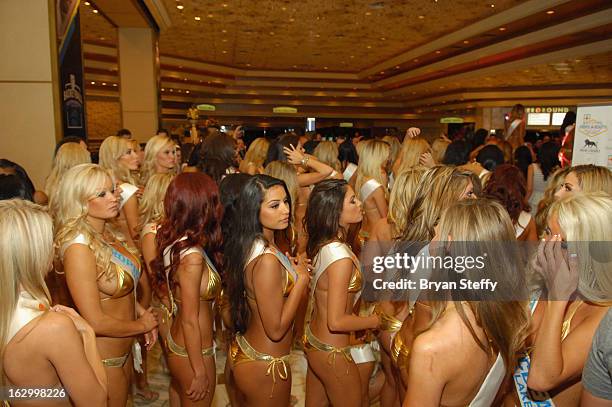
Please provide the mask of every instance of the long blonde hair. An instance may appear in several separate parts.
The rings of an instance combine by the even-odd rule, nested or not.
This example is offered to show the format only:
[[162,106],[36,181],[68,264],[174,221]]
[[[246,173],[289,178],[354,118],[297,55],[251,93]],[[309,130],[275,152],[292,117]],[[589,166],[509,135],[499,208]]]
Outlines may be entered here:
[[240,165],[240,172],[247,172],[245,167],[251,164],[258,168],[262,167],[267,155],[270,143],[267,139],[263,137],[259,137],[252,142],[249,147],[247,151],[243,160]]
[[355,191],[359,197],[361,188],[369,179],[374,179],[380,183],[387,198],[388,194],[387,183],[385,173],[391,149],[388,143],[381,140],[371,139],[372,140],[361,141],[359,151],[359,164],[356,172]]
[[174,177],[173,174],[165,173],[167,174],[155,174],[151,176],[144,189],[143,195],[139,202],[139,218],[141,221],[139,229],[140,231],[146,225],[150,223],[159,223],[164,213],[164,207],[163,202],[168,187]]
[[58,184],[66,171],[75,166],[80,164],[91,163],[90,153],[78,143],[69,142],[64,144],[59,148],[53,161],[52,169],[46,181],[44,191],[48,197],[52,195]]
[[[167,136],[161,135],[157,135],[150,138],[146,144],[144,151],[144,158],[141,167],[141,181],[145,186],[151,176],[156,173],[155,167],[156,163],[157,155],[161,150],[167,147],[173,149],[175,148],[175,142]],[[173,171],[170,172],[176,175],[177,170]]]
[[602,191],[612,196],[612,171],[605,167],[589,164],[587,165],[580,165],[573,167],[570,172],[575,174],[578,179],[580,187],[581,187],[583,192],[591,192]]
[[341,164],[338,158],[339,154],[339,151],[337,143],[330,141],[321,141],[314,150],[313,155],[320,161],[328,165],[338,172],[341,172]]
[[9,340],[8,336],[11,322],[16,308],[21,289],[26,291],[39,302],[49,307],[51,300],[51,296],[45,282],[45,276],[52,266],[53,256],[53,231],[51,218],[43,207],[24,200],[15,199],[0,201],[0,383],[5,384],[3,360],[5,348]]
[[[112,251],[109,245],[105,243],[103,236],[92,227],[87,220],[88,210],[88,201],[103,187],[107,180],[112,180],[112,174],[98,165],[92,164],[81,164],[69,170],[65,175],[50,200],[49,207],[54,220],[55,238],[55,245],[59,259],[62,260],[63,250],[67,244],[80,235],[84,236],[95,256],[98,273],[97,278],[104,276],[109,280],[113,276],[110,262]],[[118,240],[124,241],[123,236],[111,222],[106,222],[106,226]]]
[[406,214],[407,224],[402,237],[404,241],[415,241],[428,242],[434,237],[434,226],[439,220],[443,211],[458,200],[471,181],[470,173],[461,171],[454,167],[444,166],[435,166],[424,173],[416,190],[415,197]]
[[451,142],[450,140],[445,138],[439,137],[433,141],[431,148],[432,153],[432,157],[435,163],[442,163],[445,154],[447,149]]
[[297,203],[299,188],[299,184],[295,167],[287,162],[283,161],[272,161],[264,168],[264,174],[268,175],[281,180],[285,182],[291,199],[291,215],[293,219],[295,215],[295,207]]
[[398,174],[407,169],[420,166],[420,158],[423,153],[431,152],[431,147],[425,138],[421,137],[410,138],[408,137],[404,139],[397,161],[399,159],[399,165],[396,165]]
[[387,220],[391,227],[391,234],[393,239],[398,238],[405,233],[408,224],[407,213],[416,196],[416,191],[422,177],[425,173],[425,168],[415,167],[401,172],[395,180],[390,196],[389,207],[389,211],[387,216]]
[[549,217],[556,216],[560,227],[565,234],[569,252],[577,254],[577,258],[579,270],[579,282],[578,291],[587,300],[593,302],[609,302],[612,296],[612,241],[612,197],[604,192],[594,192],[580,193],[566,197],[555,202],[550,206]]
[[[477,290],[467,293],[452,291],[445,301],[434,301],[432,307],[432,317],[429,328],[440,319],[449,302],[453,301],[458,314],[479,347],[489,355],[494,351],[500,353],[506,366],[506,372],[513,372],[519,352],[523,350],[530,322],[530,316],[527,305],[526,276],[517,246],[512,243],[516,240],[512,222],[506,210],[498,203],[489,199],[467,200],[457,202],[448,208],[441,217],[439,225],[441,240],[434,245],[432,252],[442,248],[443,253],[435,254],[456,259],[468,256],[483,257],[483,267],[467,266],[460,272],[452,268],[448,269],[434,268],[431,281],[440,280],[457,282],[461,279],[478,280],[484,275],[493,277],[497,284],[495,293],[490,294]],[[484,332],[489,342],[480,340],[466,313],[466,306],[474,313],[476,323]]]
[[128,153],[130,149],[135,150],[135,141],[123,137],[113,136],[108,136],[102,143],[99,150],[99,163],[101,167],[109,170],[117,181],[130,183],[135,186],[136,182],[132,176],[129,169],[121,164],[119,160],[122,156]]
[[537,211],[535,217],[536,226],[538,237],[542,236],[546,227],[549,209],[551,205],[555,200],[555,194],[563,184],[565,177],[572,169],[571,167],[564,167],[566,168],[559,169],[550,176],[548,180],[547,186],[541,199],[538,204]]
[[389,161],[392,165],[394,163],[399,155],[401,148],[401,144],[399,140],[396,136],[387,135],[382,138],[382,140],[388,143],[390,147],[390,150]]

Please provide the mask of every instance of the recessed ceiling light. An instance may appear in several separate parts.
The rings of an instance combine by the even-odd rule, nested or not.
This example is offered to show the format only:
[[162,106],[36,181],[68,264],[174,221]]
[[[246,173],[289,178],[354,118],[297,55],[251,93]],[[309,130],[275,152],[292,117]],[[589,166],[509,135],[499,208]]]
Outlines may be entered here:
[[326,66],[323,68],[326,70],[329,68]]
[[252,65],[249,63],[247,63],[246,66],[249,67]]
[[394,67],[396,68],[394,69],[400,69],[400,66],[398,65]]
[[372,13],[368,11],[366,12],[365,13],[366,16],[370,16],[371,14]]
[[268,33],[271,35],[275,35],[275,33],[273,32]]
[[106,38],[104,37],[100,37],[100,40],[104,41]]
[[505,31],[506,29],[506,27],[501,27],[500,26],[499,31]]
[[113,87],[117,87],[117,84],[115,83],[112,84]]
[[418,17],[419,19],[423,19],[426,17],[423,15],[419,15]]
[[369,45],[365,48],[370,49],[373,47],[370,45]]
[[283,11],[286,11],[286,7],[281,7],[282,12]]
[[296,20],[294,18],[290,18],[289,20],[290,22],[294,22]]
[[224,38],[223,40],[222,38],[222,42],[227,42],[228,40]]
[[490,7],[493,8],[495,7],[495,4],[490,4]]
[[99,11],[96,9],[91,10],[93,11],[93,13],[97,14]]
[[354,55],[350,55],[351,60],[352,59],[356,57]]
[[383,71],[381,71],[380,74],[381,75],[385,74],[385,72]]
[[213,14],[208,14],[207,17],[209,18],[213,18],[214,17]]
[[108,84],[105,82],[103,82],[102,85],[105,86]]
[[181,4],[179,4],[175,7],[179,10],[183,10],[184,8],[185,7]]
[[221,52],[225,54],[228,52],[225,50],[224,50]]
[[191,92],[188,90],[187,90],[184,92],[188,94]]
[[385,37],[381,37],[380,39],[381,41],[385,41],[387,39]]
[[440,50],[436,50],[435,52],[436,54],[440,54],[442,52]]
[[226,33],[228,31],[224,29],[223,28],[222,33]]
[[193,18],[197,21],[200,21],[201,19],[201,17],[197,16]]
[[315,34],[316,39],[317,38],[320,38],[320,34]]
[[555,13],[555,11],[553,10],[549,10],[545,12],[547,13],[545,14],[551,15]]
[[224,8],[229,6],[227,5],[229,4],[225,3],[221,5],[223,6],[221,7],[225,7]]
[[419,61],[416,57],[413,61],[414,62],[418,62]]
[[469,40],[464,40],[463,43],[465,44],[469,44]]
[[293,68],[297,68],[297,65],[293,65]]
[[161,88],[161,91],[165,91],[165,88]]
[[94,85],[95,85],[95,81],[92,81],[91,84]]
[[83,3],[87,6],[90,6],[90,2],[87,1]]

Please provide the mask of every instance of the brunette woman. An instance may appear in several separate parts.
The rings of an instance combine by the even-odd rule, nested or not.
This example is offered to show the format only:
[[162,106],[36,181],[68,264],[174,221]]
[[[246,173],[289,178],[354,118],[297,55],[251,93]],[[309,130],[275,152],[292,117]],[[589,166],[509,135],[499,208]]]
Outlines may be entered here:
[[362,288],[361,266],[357,258],[347,243],[351,241],[348,231],[351,225],[358,224],[363,219],[361,203],[345,180],[325,180],[316,185],[311,195],[306,216],[306,225],[309,236],[307,254],[314,259],[314,273],[305,324],[304,345],[309,366],[307,375],[306,392],[306,406],[319,406],[324,405],[360,407],[365,404],[364,395],[367,401],[367,392],[351,352],[350,337],[353,332],[376,328],[381,324],[378,315],[359,316],[352,312]]
[[306,262],[302,259],[289,259],[279,251],[275,244],[274,232],[288,228],[291,215],[291,204],[288,192],[283,182],[265,175],[254,175],[247,181],[238,197],[235,222],[231,229],[237,234],[225,244],[226,269],[233,325],[235,335],[229,353],[234,383],[241,399],[240,406],[288,406],[290,401],[291,373],[288,360],[293,340],[292,328],[300,300],[308,286],[309,276]]
[[172,319],[172,325],[166,336],[172,391],[178,393],[182,406],[211,406],[216,383],[213,336],[213,301],[219,296],[221,289],[221,280],[216,268],[221,262],[221,250],[222,239],[220,223],[222,212],[218,188],[210,177],[201,173],[183,173],[175,177],[168,187],[164,201],[164,216],[156,236],[157,256],[153,263],[158,280],[163,280],[167,288],[170,307],[168,318]]

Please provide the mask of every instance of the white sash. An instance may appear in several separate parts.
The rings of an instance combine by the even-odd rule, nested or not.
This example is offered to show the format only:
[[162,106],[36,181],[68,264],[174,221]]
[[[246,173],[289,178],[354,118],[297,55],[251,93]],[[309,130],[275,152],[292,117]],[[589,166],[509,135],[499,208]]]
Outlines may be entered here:
[[348,183],[349,181],[355,172],[358,166],[352,163],[348,163],[348,164],[343,173],[343,177]]
[[522,122],[522,120],[520,119],[515,119],[510,125],[508,128],[507,134],[505,135],[505,139],[508,140],[516,129],[517,129]]
[[498,355],[496,360],[490,369],[477,394],[469,405],[469,407],[486,407],[491,406],[504,379],[506,372],[506,368],[501,354]]
[[120,210],[126,202],[138,191],[138,187],[128,183],[124,183],[120,185],[121,190],[123,191],[121,193]]
[[520,235],[524,232],[528,225],[531,220],[531,215],[527,212],[523,211],[522,210],[515,226],[515,234],[516,238],[520,237]]
[[361,186],[360,193],[360,200],[363,202],[377,189],[382,185],[376,180],[372,178],[366,182]]
[[245,265],[247,265],[255,259],[260,256],[267,253],[273,254],[279,261],[288,273],[292,275],[294,281],[298,281],[298,276],[292,265],[290,260],[282,253],[278,250],[270,246],[266,247],[264,241],[261,239],[256,239],[253,244],[251,252]]
[[32,295],[25,291],[21,291],[18,300],[8,331],[7,343],[26,325],[34,319],[41,315],[50,308],[47,299],[41,300],[35,299]]

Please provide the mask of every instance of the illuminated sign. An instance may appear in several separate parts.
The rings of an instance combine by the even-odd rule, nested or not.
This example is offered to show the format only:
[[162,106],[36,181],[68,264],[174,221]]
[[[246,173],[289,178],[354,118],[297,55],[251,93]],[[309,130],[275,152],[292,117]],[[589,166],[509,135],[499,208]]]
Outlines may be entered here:
[[297,108],[284,106],[280,106],[278,107],[274,107],[273,109],[273,113],[297,113]]
[[216,109],[217,108],[213,105],[207,104],[201,104],[197,105],[197,107],[198,110],[207,111],[215,111]]

